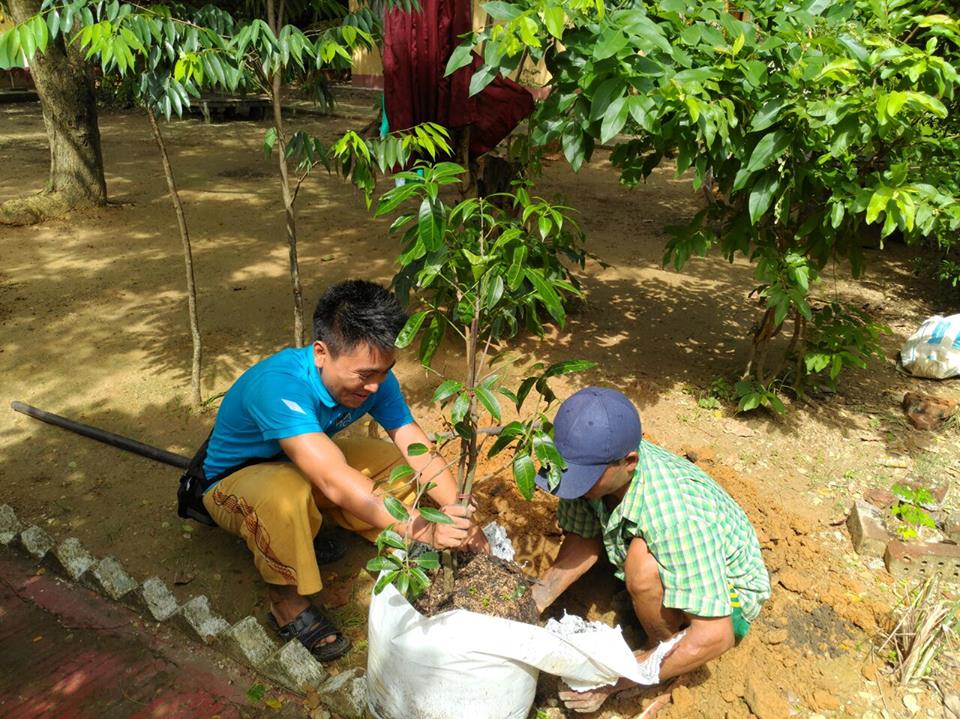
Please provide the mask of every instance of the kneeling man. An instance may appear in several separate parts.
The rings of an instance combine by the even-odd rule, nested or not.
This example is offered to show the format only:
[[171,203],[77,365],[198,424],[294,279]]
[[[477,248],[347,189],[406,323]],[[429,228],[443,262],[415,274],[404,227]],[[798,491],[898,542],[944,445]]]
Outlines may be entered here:
[[[648,638],[648,646],[634,654],[642,663],[658,644],[686,632],[663,659],[659,672],[660,682],[690,671],[730,649],[748,630],[770,592],[769,578],[762,560],[757,535],[743,511],[725,491],[697,466],[643,439],[640,418],[633,404],[620,391],[592,386],[574,394],[561,405],[554,422],[556,447],[568,466],[555,487],[544,470],[536,479],[539,486],[559,497],[558,521],[565,534],[557,558],[532,592],[541,612],[606,553],[618,577],[624,581],[637,617]],[[608,696],[634,685],[624,678],[617,685],[586,692],[560,692],[567,707],[582,712],[595,711]]]

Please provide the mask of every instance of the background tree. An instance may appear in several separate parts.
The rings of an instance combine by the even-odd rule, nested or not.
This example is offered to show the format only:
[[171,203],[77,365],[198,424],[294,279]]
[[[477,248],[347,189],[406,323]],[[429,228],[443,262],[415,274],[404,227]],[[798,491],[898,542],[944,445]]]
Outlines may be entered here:
[[[590,159],[597,143],[612,144],[611,159],[625,185],[638,185],[667,155],[675,156],[678,175],[691,170],[695,187],[710,187],[711,202],[683,227],[674,228],[663,261],[680,269],[689,258],[716,248],[730,260],[741,254],[755,264],[755,293],[765,305],[754,329],[748,363],[736,388],[743,411],[763,405],[782,411],[779,389],[803,392],[807,377],[818,376],[832,383],[846,366],[864,367],[869,357],[880,354],[879,327],[863,314],[811,294],[826,266],[833,264],[860,276],[864,267],[863,243],[871,230],[882,240],[896,232],[910,243],[925,238],[944,247],[954,245],[960,223],[957,177],[960,155],[949,113],[956,110],[960,31],[940,0],[807,0],[786,4],[772,0],[743,0],[732,13],[724,0],[601,3],[592,1],[518,0],[488,3],[485,8],[501,22],[471,39],[483,45],[486,65],[475,76],[475,92],[522,53],[545,59],[552,76],[549,97],[537,108],[532,136],[539,145],[559,140],[568,163],[576,170]],[[791,329],[785,351],[771,357],[772,343],[788,322]],[[452,57],[448,72],[467,62],[466,50]]]
[[[5,33],[0,44],[0,69],[25,66],[25,58],[31,55],[30,72],[40,99],[50,155],[50,170],[47,185],[42,194],[8,201],[0,205],[0,222],[19,224],[38,222],[76,207],[104,205],[107,197],[92,71],[77,47],[70,46],[57,31],[62,27],[57,20],[50,20],[52,33],[44,35],[35,26],[44,19],[35,19],[33,28],[25,29],[24,23],[39,17],[40,0],[5,0],[12,19],[21,26],[19,31]],[[69,33],[80,16],[77,12],[69,12],[60,18],[64,32]],[[45,38],[42,47],[35,47],[34,38]],[[40,50],[40,55],[34,57],[35,50]]]

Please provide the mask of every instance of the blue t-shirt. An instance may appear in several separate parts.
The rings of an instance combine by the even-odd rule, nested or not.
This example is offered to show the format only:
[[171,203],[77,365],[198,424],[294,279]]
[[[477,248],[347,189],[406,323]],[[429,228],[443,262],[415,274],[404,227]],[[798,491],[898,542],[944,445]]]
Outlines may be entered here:
[[225,394],[217,415],[204,464],[205,475],[210,479],[253,458],[285,460],[278,440],[307,433],[322,432],[330,437],[368,413],[387,431],[412,423],[413,418],[402,394],[397,380],[391,370],[376,392],[355,409],[348,408],[336,402],[325,387],[314,361],[313,346],[302,348],[288,348],[258,363],[246,371]]

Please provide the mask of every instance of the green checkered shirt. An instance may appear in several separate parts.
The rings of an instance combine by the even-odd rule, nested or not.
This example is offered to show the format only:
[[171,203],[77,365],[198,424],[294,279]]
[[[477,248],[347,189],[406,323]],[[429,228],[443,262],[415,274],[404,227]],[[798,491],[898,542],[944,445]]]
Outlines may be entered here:
[[740,599],[742,613],[749,622],[756,618],[762,604],[770,595],[769,577],[762,560],[756,533],[743,511],[725,491],[704,472],[686,460],[644,440],[638,449],[639,461],[636,473],[622,501],[611,512],[601,500],[559,500],[558,521],[563,530],[588,538],[601,536],[608,556],[621,580],[629,542],[636,537],[642,538],[657,562],[664,591],[664,606],[702,617],[729,616],[732,612],[730,589],[735,589]]

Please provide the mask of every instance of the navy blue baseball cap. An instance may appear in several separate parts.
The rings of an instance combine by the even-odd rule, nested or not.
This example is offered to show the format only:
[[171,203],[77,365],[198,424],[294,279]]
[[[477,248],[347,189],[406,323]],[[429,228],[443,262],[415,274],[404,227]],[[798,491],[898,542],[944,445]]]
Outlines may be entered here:
[[554,420],[554,444],[567,465],[557,488],[550,490],[549,475],[543,468],[536,478],[537,486],[563,499],[574,499],[583,496],[594,486],[607,466],[639,448],[642,437],[640,416],[632,402],[620,392],[609,388],[587,387],[575,393],[562,403]]

